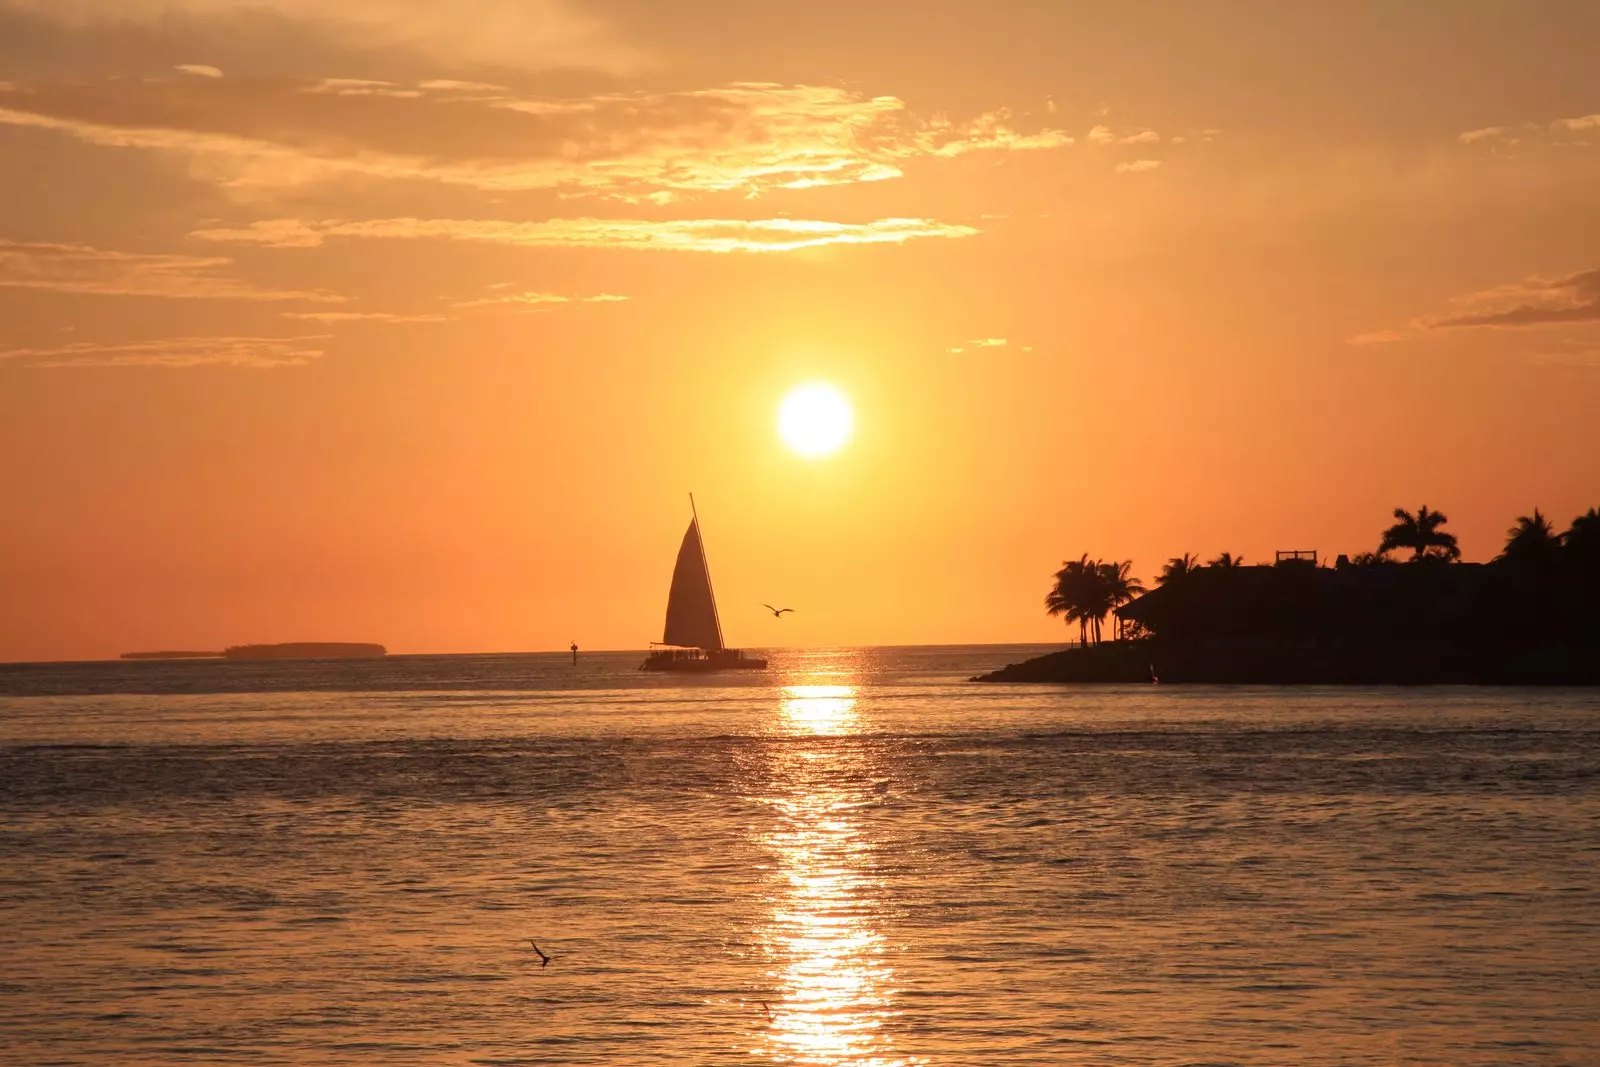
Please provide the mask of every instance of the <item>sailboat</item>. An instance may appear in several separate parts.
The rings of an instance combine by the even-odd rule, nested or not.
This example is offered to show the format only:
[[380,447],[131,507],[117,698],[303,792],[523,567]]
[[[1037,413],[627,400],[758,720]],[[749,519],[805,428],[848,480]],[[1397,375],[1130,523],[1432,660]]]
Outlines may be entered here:
[[746,656],[742,650],[727,648],[724,643],[693,499],[691,494],[691,522],[681,543],[672,577],[662,641],[654,647],[640,669],[654,671],[704,672],[727,670],[765,670],[767,660]]

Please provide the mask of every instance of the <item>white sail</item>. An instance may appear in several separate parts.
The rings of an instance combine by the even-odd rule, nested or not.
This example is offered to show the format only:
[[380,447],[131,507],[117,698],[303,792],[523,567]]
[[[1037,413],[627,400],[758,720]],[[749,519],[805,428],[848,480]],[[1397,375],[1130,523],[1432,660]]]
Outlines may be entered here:
[[662,644],[718,651],[724,647],[707,565],[696,519],[691,521],[680,547],[672,579]]

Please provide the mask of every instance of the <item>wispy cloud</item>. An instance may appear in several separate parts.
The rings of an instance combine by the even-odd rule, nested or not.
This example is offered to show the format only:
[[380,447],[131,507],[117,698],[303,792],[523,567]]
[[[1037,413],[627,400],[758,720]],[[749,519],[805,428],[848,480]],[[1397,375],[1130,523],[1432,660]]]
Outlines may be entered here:
[[1587,131],[1600,130],[1600,113],[1596,113],[1573,118],[1559,119],[1552,123],[1553,128],[1571,131]]
[[973,350],[979,350],[1005,348],[1012,348],[1019,352],[1030,353],[1034,350],[1031,346],[1013,345],[1008,338],[994,337],[985,337],[966,342],[962,345],[950,347],[946,350],[952,354],[963,354]]
[[199,64],[179,64],[174,69],[180,72],[192,75],[209,78],[223,78],[223,71],[214,66]]
[[399,218],[382,220],[309,222],[298,220],[268,220],[237,228],[211,228],[194,231],[193,237],[212,241],[253,243],[277,247],[314,247],[331,238],[398,239],[437,239],[529,247],[585,247],[704,252],[782,252],[831,245],[902,243],[915,239],[967,237],[980,232],[972,227],[916,218],[888,218],[862,224],[780,218],[757,220],[727,220],[707,219],[662,221],[588,218],[554,219],[538,222]]
[[1497,151],[1518,147],[1593,147],[1592,135],[1600,131],[1600,113],[1596,113],[1541,122],[1487,126],[1461,132],[1456,139],[1464,145],[1478,145]]
[[1411,334],[1406,330],[1384,329],[1364,332],[1350,337],[1347,342],[1352,345],[1361,346],[1383,344],[1404,340]]
[[287,290],[261,287],[221,272],[233,263],[227,258],[109,251],[82,245],[16,242],[0,239],[0,287],[26,288],[71,293],[191,299],[222,299],[264,301],[342,302],[344,298],[324,290]]
[[326,334],[300,337],[186,337],[122,343],[86,342],[54,347],[0,350],[0,361],[13,361],[16,365],[43,368],[106,367],[110,366],[183,368],[207,365],[224,365],[262,369],[306,364],[325,354],[315,343],[326,339]]
[[242,18],[273,17],[338,47],[362,51],[393,50],[419,53],[434,59],[526,69],[587,68],[623,73],[638,69],[648,57],[619,40],[604,21],[565,0],[387,0],[237,0],[0,0],[0,10],[18,10],[72,26],[100,23],[141,23],[239,33]]
[[1455,297],[1449,302],[1460,310],[1445,314],[1414,319],[1404,328],[1381,329],[1358,334],[1348,339],[1349,344],[1365,345],[1397,342],[1435,331],[1474,329],[1516,329],[1581,325],[1600,322],[1600,267],[1552,277],[1536,276]]
[[279,312],[280,317],[303,321],[311,321],[326,324],[365,322],[396,324],[419,323],[435,323],[452,321],[449,316],[437,315],[407,315],[383,312],[365,312],[328,311],[324,312]]
[[[1518,283],[1459,298],[1458,302],[1473,305],[1493,305],[1484,310],[1472,311],[1423,320],[1418,324],[1427,329],[1478,327],[1514,328],[1600,322],[1600,267],[1552,279],[1535,276]],[[1508,298],[1519,302],[1504,307]]]
[[1138,160],[1119,163],[1114,167],[1115,173],[1144,173],[1155,170],[1162,166],[1162,161],[1147,159]]
[[865,95],[839,87],[746,83],[675,93],[613,93],[577,98],[527,98],[474,83],[434,80],[412,85],[357,79],[305,81],[188,78],[175,81],[122,81],[92,85],[0,85],[0,123],[49,130],[95,145],[166,152],[192,157],[198,175],[232,188],[287,187],[346,178],[416,180],[502,191],[549,190],[657,203],[688,195],[733,191],[749,194],[895,179],[910,163],[984,153],[1037,151],[1068,147],[1074,138],[1051,128],[1022,129],[1011,111],[1000,109],[965,120],[915,114],[897,97]]
[[1094,127],[1086,134],[1085,139],[1088,143],[1099,146],[1157,144],[1163,139],[1155,130],[1141,129],[1118,133],[1109,126],[1102,124]]
[[499,305],[523,305],[527,306],[611,303],[628,301],[628,296],[606,293],[577,297],[538,291],[526,291],[453,303],[453,307],[466,309]]

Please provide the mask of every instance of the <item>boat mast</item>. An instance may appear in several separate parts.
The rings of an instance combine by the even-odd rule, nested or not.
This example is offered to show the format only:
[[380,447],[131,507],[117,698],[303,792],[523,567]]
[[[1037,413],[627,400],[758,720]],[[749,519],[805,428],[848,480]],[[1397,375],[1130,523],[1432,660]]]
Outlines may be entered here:
[[726,647],[720,624],[720,618],[716,605],[704,544],[704,537],[698,523],[698,517],[692,492],[689,494],[692,515],[698,535],[697,540],[700,547],[702,567],[706,576],[708,591],[710,591],[713,614],[713,620],[716,627],[718,642],[719,646]]

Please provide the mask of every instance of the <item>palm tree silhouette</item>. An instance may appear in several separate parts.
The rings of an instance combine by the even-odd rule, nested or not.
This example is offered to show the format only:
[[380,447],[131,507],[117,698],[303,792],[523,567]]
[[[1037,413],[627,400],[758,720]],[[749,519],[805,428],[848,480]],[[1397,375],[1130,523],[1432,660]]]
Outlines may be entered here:
[[1094,623],[1096,643],[1100,641],[1101,622],[1105,615],[1145,592],[1142,580],[1130,576],[1132,561],[1098,562],[1096,570],[1097,581],[1096,590],[1098,597],[1092,606],[1096,612]]
[[1380,558],[1395,549],[1408,548],[1413,550],[1412,562],[1425,559],[1456,560],[1461,556],[1455,535],[1439,529],[1449,520],[1443,513],[1431,510],[1424,504],[1415,515],[1401,508],[1396,508],[1393,513],[1397,522],[1385,531],[1378,552]]
[[1579,562],[1587,561],[1600,563],[1600,511],[1592,507],[1587,512],[1574,519],[1569,528],[1562,536],[1564,546],[1569,557]]
[[1191,553],[1186,553],[1181,556],[1172,558],[1165,564],[1157,580],[1157,585],[1166,585],[1173,582],[1180,582],[1199,569],[1200,563],[1198,557]]
[[1054,575],[1055,583],[1045,598],[1046,613],[1052,616],[1062,615],[1068,625],[1077,622],[1080,627],[1080,646],[1088,644],[1088,617],[1086,608],[1091,598],[1091,589],[1096,565],[1084,554],[1076,561],[1066,561]]
[[1512,527],[1507,531],[1507,540],[1504,551],[1499,558],[1516,563],[1524,563],[1533,565],[1552,564],[1558,559],[1565,535],[1556,533],[1554,527],[1536,507],[1530,515],[1519,516]]
[[1245,565],[1242,557],[1234,555],[1228,552],[1223,552],[1207,563],[1208,567],[1223,569],[1238,569]]
[[1132,561],[1108,562],[1093,560],[1083,553],[1077,561],[1066,561],[1054,576],[1055,582],[1045,598],[1046,614],[1063,616],[1068,625],[1076,621],[1080,628],[1080,646],[1102,641],[1102,622],[1111,611],[1146,591],[1141,581],[1130,576]]

